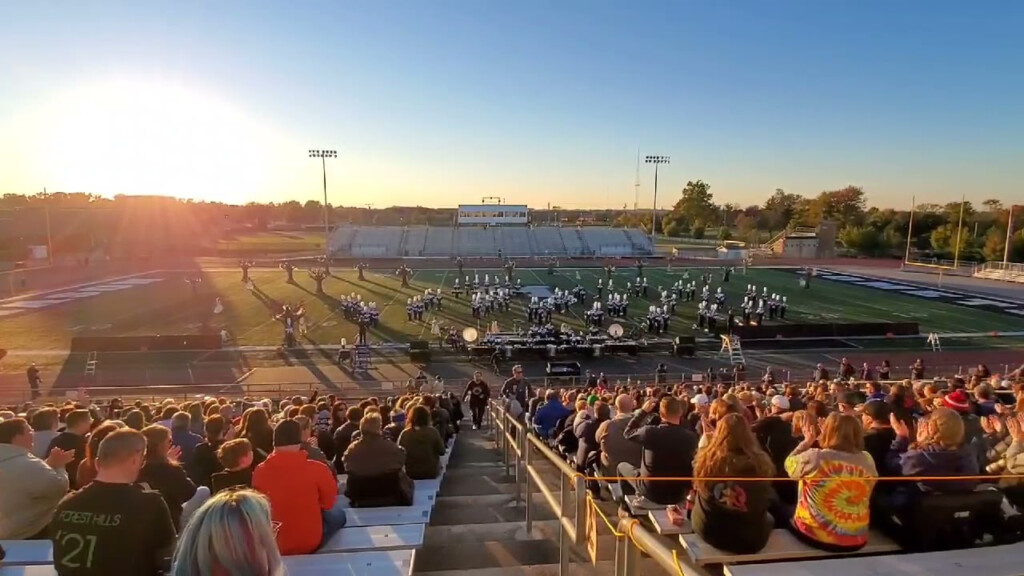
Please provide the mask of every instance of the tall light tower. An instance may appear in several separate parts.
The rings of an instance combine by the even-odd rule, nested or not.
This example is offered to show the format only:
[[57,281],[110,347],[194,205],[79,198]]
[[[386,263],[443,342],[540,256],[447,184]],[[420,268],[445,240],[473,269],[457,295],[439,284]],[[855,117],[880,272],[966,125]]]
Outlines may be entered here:
[[324,250],[326,259],[330,261],[329,230],[329,219],[327,195],[326,164],[325,165],[326,158],[337,158],[337,152],[334,150],[319,150],[309,149],[309,158],[320,158],[322,162],[323,178],[323,190],[324,194],[323,209],[323,216],[325,240]]
[[655,243],[656,236],[657,203],[658,169],[660,164],[666,164],[670,163],[670,156],[648,155],[645,158],[645,164],[655,164],[654,181],[654,196],[652,208],[652,220],[651,233],[652,245]]

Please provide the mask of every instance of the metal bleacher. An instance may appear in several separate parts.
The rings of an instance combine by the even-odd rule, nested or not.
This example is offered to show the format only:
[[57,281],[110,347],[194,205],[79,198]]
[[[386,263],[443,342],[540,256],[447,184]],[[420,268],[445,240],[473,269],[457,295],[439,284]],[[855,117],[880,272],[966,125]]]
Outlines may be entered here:
[[506,257],[625,257],[654,254],[650,239],[640,230],[603,227],[422,227],[382,227],[361,226],[336,228],[331,238],[331,251],[335,256],[362,258],[387,258],[400,257],[449,258],[457,255],[471,257],[496,257],[499,251]]
[[566,246],[562,238],[559,228],[549,227],[538,227],[533,229],[533,236],[537,256],[564,256],[568,254]]
[[449,257],[453,254],[454,248],[454,228],[448,227],[429,227],[426,232],[426,236],[422,256],[427,257]]
[[614,257],[634,255],[635,251],[633,243],[626,234],[624,229],[606,228],[585,228],[581,230],[586,245],[598,256]]
[[351,244],[351,254],[355,257],[395,257],[400,255],[400,247],[403,236],[403,227],[358,227]]
[[423,256],[427,233],[427,228],[423,227],[408,227],[405,233],[405,240],[402,247],[401,253],[403,256],[416,257]]
[[558,230],[567,253],[570,256],[582,256],[586,255],[582,237],[579,231],[575,228],[559,228]]
[[1015,263],[993,262],[987,262],[973,272],[973,277],[1009,282],[1024,283],[1024,264]]
[[[338,476],[339,496],[335,506],[345,509],[347,519],[345,527],[336,533],[313,554],[283,557],[288,576],[338,575],[383,576],[412,576],[416,550],[423,546],[425,530],[454,446],[454,440],[441,460],[441,475],[435,480],[416,480],[413,506],[369,508],[352,508],[349,501],[343,494],[347,476]],[[52,543],[48,540],[0,542],[7,555],[0,565],[0,576],[57,576],[54,566]]]
[[513,227],[498,229],[499,246],[502,250],[504,255],[520,257],[533,255],[531,250],[530,241],[530,230],[526,228]]

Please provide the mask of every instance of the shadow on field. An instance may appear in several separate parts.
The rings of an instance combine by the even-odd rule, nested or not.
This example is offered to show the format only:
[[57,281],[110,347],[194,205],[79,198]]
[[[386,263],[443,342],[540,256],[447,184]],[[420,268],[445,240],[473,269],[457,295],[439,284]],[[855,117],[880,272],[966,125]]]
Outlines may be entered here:
[[[336,392],[341,390],[319,367],[315,358],[311,357],[308,351],[302,347],[287,349],[282,349],[278,354],[282,361],[287,366],[305,368],[317,381],[331,392]],[[330,358],[329,354],[317,347],[321,355],[326,353],[328,358]]]

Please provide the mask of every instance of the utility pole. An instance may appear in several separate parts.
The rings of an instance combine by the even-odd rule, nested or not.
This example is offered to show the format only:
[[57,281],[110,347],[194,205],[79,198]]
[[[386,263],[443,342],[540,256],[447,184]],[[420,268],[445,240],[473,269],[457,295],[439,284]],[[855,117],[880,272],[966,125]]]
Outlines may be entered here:
[[49,266],[53,266],[54,262],[50,215],[48,199],[48,195],[45,186],[43,191],[44,201],[45,220],[47,239],[47,253]]
[[1003,261],[1004,265],[1008,264],[1008,258],[1010,250],[1013,228],[1013,212],[1015,207],[1012,203],[1008,210],[1008,224],[1005,244]]

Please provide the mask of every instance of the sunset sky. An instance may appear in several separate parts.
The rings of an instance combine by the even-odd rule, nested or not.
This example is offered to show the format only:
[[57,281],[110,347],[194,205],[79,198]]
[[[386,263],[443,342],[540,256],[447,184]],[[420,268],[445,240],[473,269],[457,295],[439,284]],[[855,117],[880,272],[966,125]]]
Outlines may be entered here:
[[[761,203],[776,187],[807,195],[852,184],[864,186],[873,205],[907,208],[912,194],[936,203],[960,198],[1024,202],[1024,3],[1016,1],[910,0],[736,0],[611,2],[604,0],[395,0],[314,2],[0,2],[0,194],[53,190],[117,194],[160,194],[230,202],[321,199],[321,165],[306,156],[309,148],[337,149],[339,157],[327,166],[331,204],[451,206],[497,195],[509,203],[579,207],[633,206],[636,151],[672,157],[659,175],[659,205],[671,206],[687,179],[705,179],[720,202]],[[651,205],[653,171],[641,165],[640,204]]]

